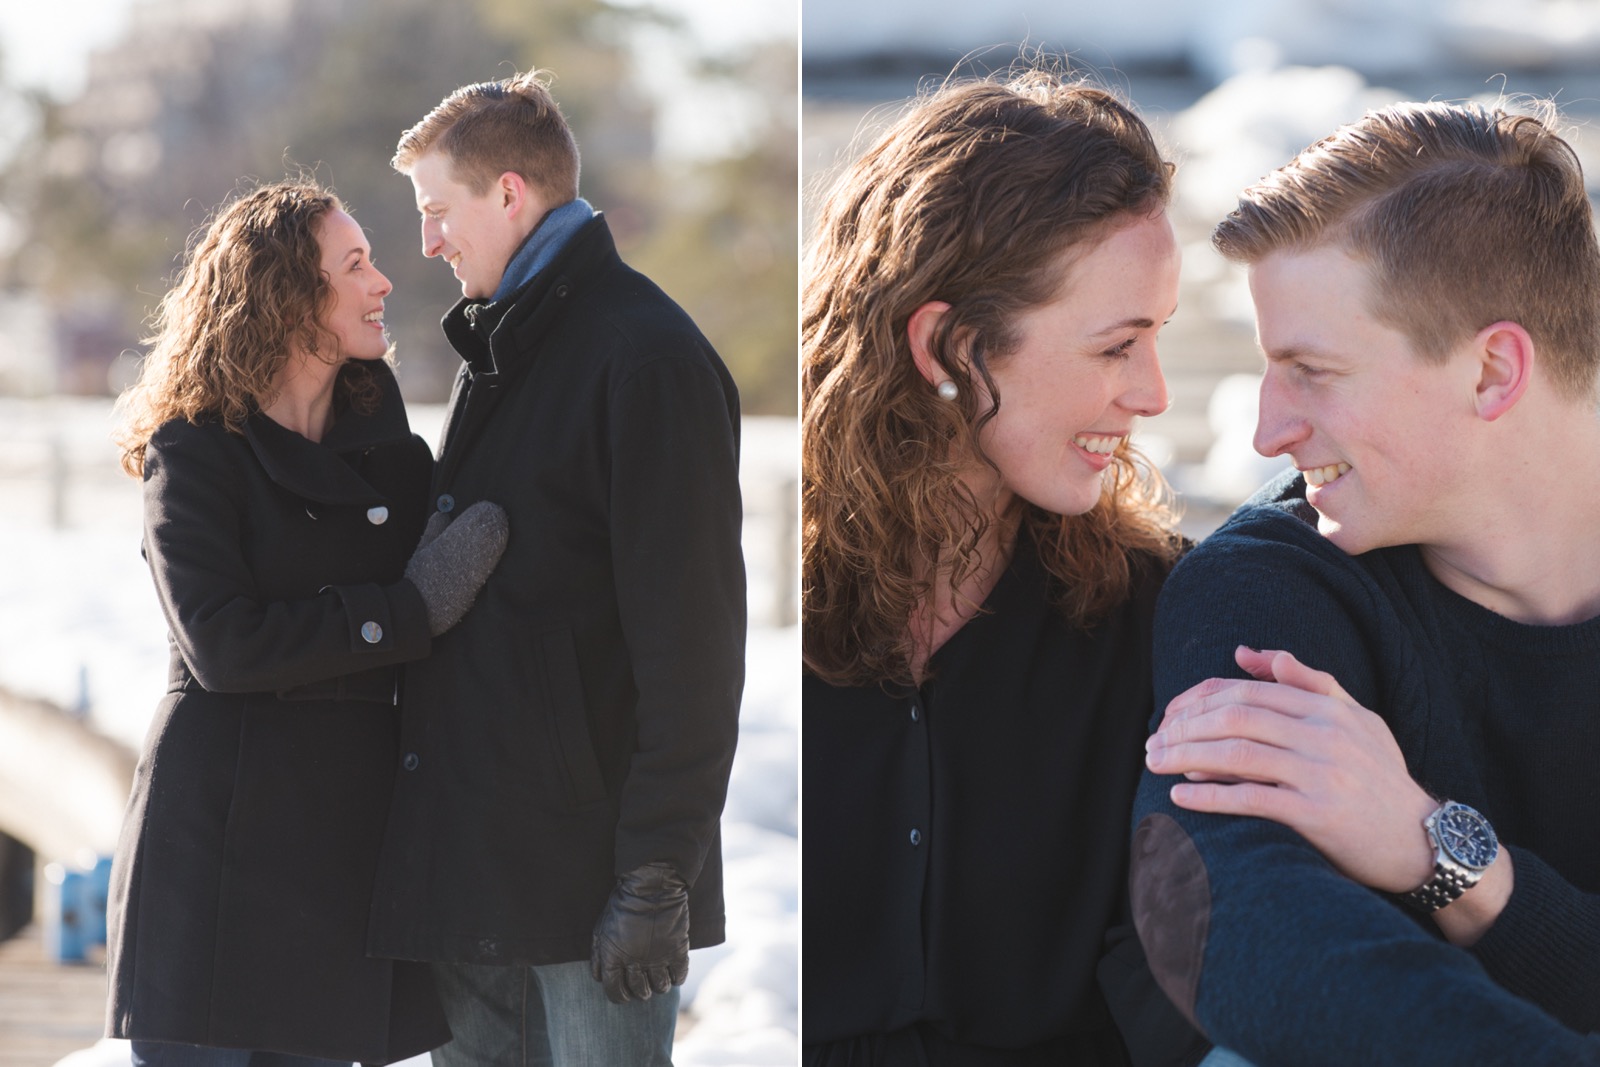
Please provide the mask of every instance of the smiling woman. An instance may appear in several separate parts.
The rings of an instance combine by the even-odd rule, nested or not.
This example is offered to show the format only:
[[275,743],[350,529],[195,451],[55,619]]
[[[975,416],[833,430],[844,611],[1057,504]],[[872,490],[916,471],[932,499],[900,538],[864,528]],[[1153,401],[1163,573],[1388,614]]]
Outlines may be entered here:
[[[974,381],[980,403],[995,412],[980,433],[980,447],[989,462],[973,462],[962,478],[979,499],[987,499],[997,519],[1011,510],[1017,498],[1055,515],[1077,515],[1091,511],[1103,494],[1102,475],[1125,445],[1136,417],[1160,415],[1167,407],[1167,395],[1156,352],[1156,335],[1176,305],[1180,256],[1172,228],[1164,211],[1132,214],[1086,251],[1072,247],[1052,269],[1064,277],[1058,293],[1047,302],[1021,311],[1014,319],[1015,349],[993,363],[988,378]],[[909,332],[913,358],[924,377],[944,377],[932,356],[933,337],[951,305],[936,300],[923,305],[910,317]]]
[[334,1060],[385,1063],[441,1044],[450,1037],[426,965],[367,958],[366,935],[373,877],[398,756],[397,664],[421,657],[468,605],[506,542],[503,520],[468,509],[437,537],[419,548],[432,462],[427,446],[411,432],[386,355],[381,308],[391,286],[374,265],[362,230],[331,194],[313,184],[286,182],[249,191],[224,207],[194,245],[178,282],[163,301],[157,334],[138,383],[122,398],[124,467],[144,480],[144,550],[170,630],[168,685],[139,764],[113,867],[109,915],[110,1031],[132,1040],[135,1065],[237,1066],[262,1049],[281,1067]]
[[392,289],[390,282],[372,262],[370,244],[358,223],[341,209],[325,215],[317,234],[321,251],[320,268],[332,291],[332,300],[324,316],[324,324],[335,339],[338,352],[351,359],[369,360],[383,358],[391,350],[383,319],[383,299]]
[[807,1065],[1126,1063],[1179,1063],[1204,1048],[1151,983],[1129,925],[1124,886],[1128,816],[1151,705],[1148,650],[1154,598],[1180,545],[1163,502],[1163,481],[1127,444],[1136,417],[1159,414],[1168,403],[1155,342],[1177,299],[1179,252],[1165,212],[1171,172],[1139,117],[1107,92],[1035,71],[1008,81],[954,82],[920,100],[845,174],[826,201],[808,268],[803,309],[803,859],[805,1054]]

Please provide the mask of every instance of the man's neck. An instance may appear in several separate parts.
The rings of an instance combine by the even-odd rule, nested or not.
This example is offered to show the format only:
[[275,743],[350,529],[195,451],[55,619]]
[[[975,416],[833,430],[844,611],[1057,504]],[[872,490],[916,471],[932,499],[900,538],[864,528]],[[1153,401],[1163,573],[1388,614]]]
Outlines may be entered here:
[[1507,618],[1534,625],[1569,625],[1600,616],[1600,552],[1595,551],[1600,529],[1600,418],[1556,410],[1542,425],[1530,419],[1530,432],[1515,451],[1485,466],[1481,497],[1459,517],[1456,531],[1420,548],[1425,564],[1437,580],[1457,593]]
[[498,301],[513,295],[553,260],[560,251],[595,213],[586,200],[576,198],[549,211],[542,216],[511,256],[492,299]]

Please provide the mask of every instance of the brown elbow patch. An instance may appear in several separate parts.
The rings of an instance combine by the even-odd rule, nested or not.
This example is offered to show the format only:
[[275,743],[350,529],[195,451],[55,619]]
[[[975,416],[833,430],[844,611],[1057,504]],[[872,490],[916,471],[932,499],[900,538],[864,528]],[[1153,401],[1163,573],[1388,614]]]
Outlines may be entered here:
[[1194,1010],[1209,927],[1211,900],[1207,872],[1196,846],[1177,821],[1165,814],[1152,814],[1141,821],[1134,834],[1130,872],[1130,896],[1133,919],[1156,982],[1190,1023],[1200,1030]]

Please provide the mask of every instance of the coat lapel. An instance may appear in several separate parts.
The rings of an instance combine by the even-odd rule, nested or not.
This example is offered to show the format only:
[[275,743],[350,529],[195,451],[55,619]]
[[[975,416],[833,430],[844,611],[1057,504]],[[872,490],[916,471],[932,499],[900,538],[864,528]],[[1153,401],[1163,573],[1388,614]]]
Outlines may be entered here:
[[244,423],[244,436],[271,481],[303,498],[325,504],[377,505],[386,498],[366,482],[345,457],[411,435],[396,381],[386,364],[369,365],[382,393],[378,409],[369,415],[350,410],[341,413],[322,443],[314,442],[280,425],[261,412],[253,415]]

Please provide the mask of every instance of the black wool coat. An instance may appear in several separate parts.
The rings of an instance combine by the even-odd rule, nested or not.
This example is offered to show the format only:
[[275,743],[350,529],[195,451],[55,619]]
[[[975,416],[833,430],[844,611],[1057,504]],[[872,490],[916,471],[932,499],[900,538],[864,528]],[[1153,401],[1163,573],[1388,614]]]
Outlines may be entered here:
[[690,938],[695,947],[723,940],[719,821],[736,740],[745,630],[736,390],[725,366],[685,313],[653,284],[620,261],[603,217],[596,217],[515,297],[492,305],[461,302],[444,320],[445,333],[463,358],[435,470],[435,507],[452,511],[486,498],[509,510],[511,535],[507,551],[470,613],[404,674],[401,764],[374,897],[372,951],[392,957],[497,964],[550,964],[588,958],[592,929],[620,874],[649,861],[669,861],[691,883]]
[[115,856],[109,914],[109,1031],[113,1036],[287,1052],[372,1063],[390,1062],[438,1045],[450,1037],[428,971],[419,965],[367,958],[365,946],[372,882],[395,769],[399,722],[394,700],[398,662],[427,654],[430,639],[422,597],[400,574],[422,531],[431,459],[426,443],[410,433],[393,375],[381,364],[365,368],[382,384],[382,403],[374,415],[343,411],[319,445],[257,413],[237,435],[215,422],[164,424],[149,442],[144,471],[145,551],[171,632],[169,687],[150,728]]

